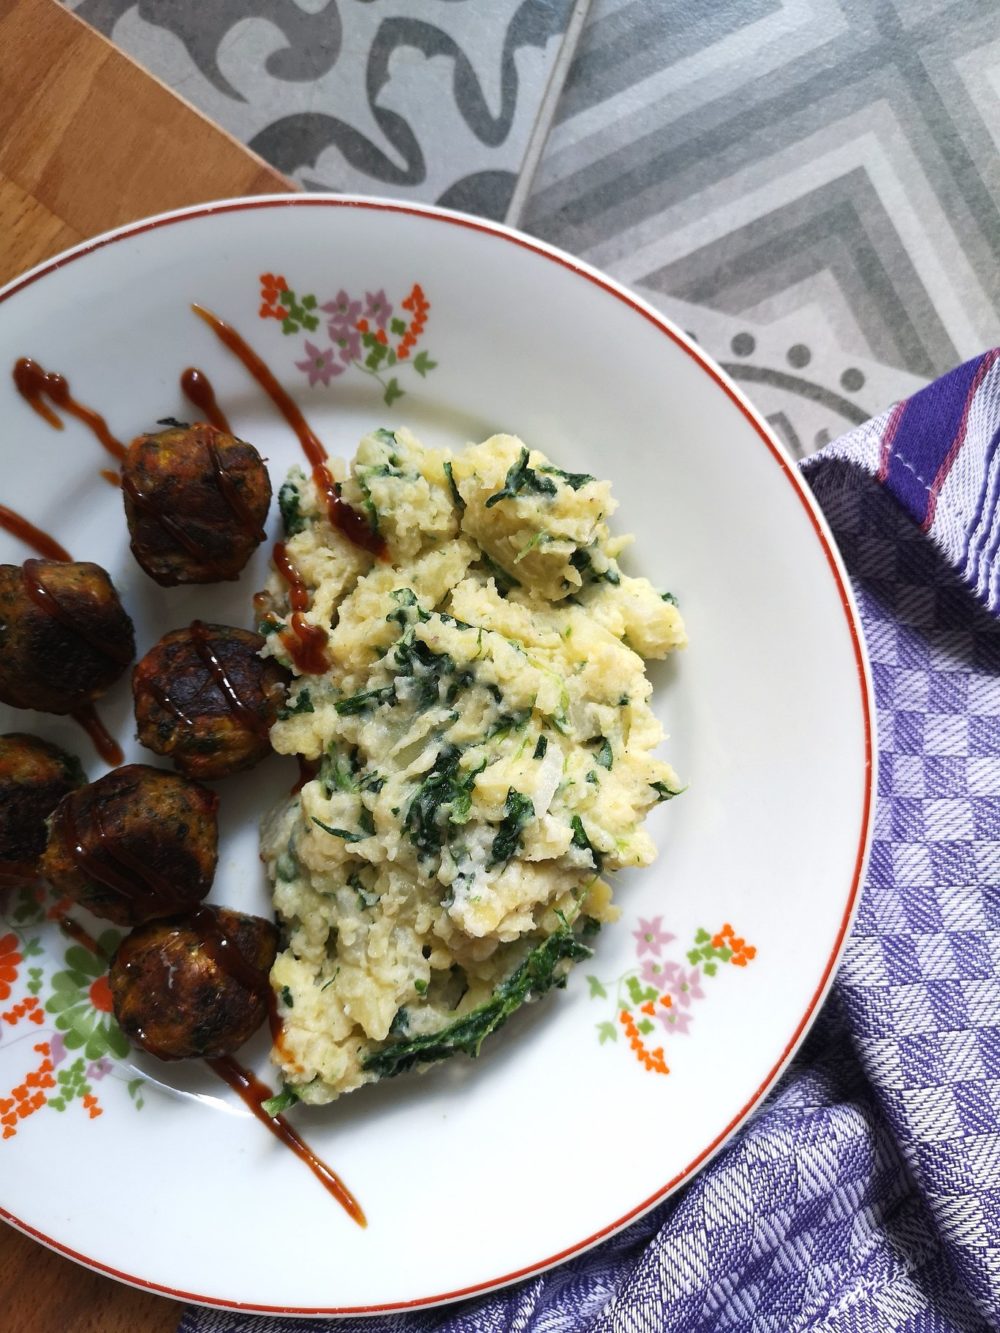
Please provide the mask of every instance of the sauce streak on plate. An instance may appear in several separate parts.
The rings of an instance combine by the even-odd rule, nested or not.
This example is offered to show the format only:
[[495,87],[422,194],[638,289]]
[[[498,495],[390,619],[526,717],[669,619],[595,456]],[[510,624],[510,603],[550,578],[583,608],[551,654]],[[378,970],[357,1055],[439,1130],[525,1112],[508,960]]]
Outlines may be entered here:
[[337,1174],[315,1154],[282,1115],[270,1116],[263,1108],[263,1103],[272,1096],[270,1089],[252,1074],[227,1056],[207,1062],[217,1075],[225,1081],[241,1098],[251,1111],[272,1134],[299,1158],[360,1227],[367,1227],[367,1220],[361,1206]]
[[191,403],[203,414],[206,421],[227,434],[233,433],[227,417],[218,403],[214,389],[206,374],[197,367],[188,367],[182,374],[180,380],[181,390]]
[[324,446],[312,430],[299,408],[265,363],[234,328],[200,305],[194,304],[191,308],[212,330],[223,344],[236,355],[279,410],[296,435],[312,468],[314,481],[324,498],[330,523],[353,543],[379,557],[384,557],[386,552],[385,542],[372,528],[365,516],[341,499],[338,485],[327,467],[328,457]]
[[68,380],[61,374],[47,371],[32,358],[19,358],[12,371],[15,386],[23,399],[45,420],[55,429],[63,430],[63,421],[48,403],[54,404],[67,414],[76,418],[88,427],[106,450],[119,461],[125,458],[126,448],[110,431],[103,416],[79,402],[72,396]]

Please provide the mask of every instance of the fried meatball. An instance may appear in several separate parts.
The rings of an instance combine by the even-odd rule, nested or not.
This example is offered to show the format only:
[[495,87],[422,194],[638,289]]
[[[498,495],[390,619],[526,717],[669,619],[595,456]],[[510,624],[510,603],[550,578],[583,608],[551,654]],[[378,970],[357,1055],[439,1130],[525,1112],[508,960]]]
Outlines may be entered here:
[[85,783],[86,778],[78,760],[47,741],[27,734],[11,733],[0,737],[0,884],[32,879],[46,843],[46,820],[62,798]]
[[40,872],[57,894],[71,898],[97,915],[120,925],[131,926],[194,908],[209,892],[217,862],[217,797],[213,792],[178,775],[142,765],[126,765],[63,798],[51,816],[47,844],[41,860]]
[[240,629],[195,621],[190,627],[168,633],[134,667],[132,682],[139,741],[146,747],[170,758],[181,773],[199,779],[212,779],[249,769],[271,752],[269,733],[284,699],[289,675],[274,659],[262,659],[258,654],[265,641],[260,635]]
[[0,565],[0,702],[65,715],[93,702],[118,679],[135,656],[134,628],[106,571],[92,563],[28,559],[22,566]]
[[263,528],[272,494],[268,472],[255,447],[210,425],[201,423],[137,437],[130,445],[122,467],[123,498],[133,554],[144,570],[162,586],[205,583],[235,579],[265,535]]
[[148,923],[134,930],[123,940],[110,964],[109,981],[115,1015],[121,1028],[132,1043],[163,1059],[214,1058],[234,1053],[257,1029],[268,1014],[270,990],[268,975],[276,954],[279,932],[265,919],[207,905],[191,914]]

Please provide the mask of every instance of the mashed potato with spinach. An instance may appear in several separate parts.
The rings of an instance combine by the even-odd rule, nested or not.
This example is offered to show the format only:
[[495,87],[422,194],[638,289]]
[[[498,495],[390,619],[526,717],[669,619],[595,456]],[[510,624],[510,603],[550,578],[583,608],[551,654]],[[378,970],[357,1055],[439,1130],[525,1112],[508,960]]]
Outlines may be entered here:
[[[365,514],[386,543],[388,559],[375,559],[333,529],[311,481],[295,469],[280,493],[289,557],[312,595],[307,620],[328,629],[328,672],[297,677],[271,738],[276,750],[318,762],[318,774],[265,820],[261,844],[285,941],[271,974],[285,1030],[273,1053],[289,1090],[306,1102],[323,1103],[361,1085],[463,1051],[472,1055],[519,1004],[564,983],[569,965],[591,953],[585,939],[617,914],[605,876],[621,867],[647,865],[656,851],[640,824],[652,805],[679,792],[677,775],[654,751],[664,736],[651,708],[643,661],[685,646],[684,626],[671,596],[621,571],[617,559],[629,538],[611,535],[607,522],[616,507],[607,482],[559,469],[512,436],[498,435],[456,454],[423,446],[407,431],[380,430],[361,440],[342,497]],[[260,600],[269,653],[286,662],[287,585],[275,572]]]

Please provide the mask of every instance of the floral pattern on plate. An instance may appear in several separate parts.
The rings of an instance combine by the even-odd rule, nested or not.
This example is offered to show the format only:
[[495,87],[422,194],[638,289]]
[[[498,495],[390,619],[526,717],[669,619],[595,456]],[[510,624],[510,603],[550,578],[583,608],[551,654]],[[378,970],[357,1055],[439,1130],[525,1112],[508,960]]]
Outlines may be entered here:
[[430,306],[420,284],[415,282],[397,309],[388,299],[384,288],[365,292],[363,300],[348,293],[344,287],[322,305],[314,293],[297,294],[282,275],[267,273],[260,276],[260,318],[278,320],[285,335],[307,334],[302,343],[303,358],[293,364],[306,377],[309,387],[329,386],[331,380],[352,369],[373,377],[381,388],[386,406],[405,394],[396,373],[410,367],[423,378],[438,365],[424,349],[414,352],[424,333]]
[[667,956],[668,948],[677,938],[663,928],[661,915],[648,919],[640,918],[634,931],[636,963],[613,981],[603,982],[594,975],[587,976],[590,998],[615,1000],[614,1017],[597,1023],[600,1045],[618,1040],[619,1028],[638,1061],[650,1072],[669,1074],[662,1044],[653,1048],[649,1039],[654,1035],[688,1035],[695,1015],[694,1006],[707,997],[703,981],[716,975],[721,964],[744,968],[756,957],[756,948],[737,935],[728,922],[713,934],[699,927],[683,961]]
[[[105,930],[94,942],[96,950],[74,941],[63,946],[60,966],[55,949],[43,950],[40,929],[60,918],[64,903],[45,909],[40,896],[33,888],[22,888],[0,905],[0,1005],[0,1063],[6,1084],[7,1069],[13,1069],[15,1081],[6,1095],[0,1095],[0,1142],[14,1137],[26,1119],[44,1108],[64,1112],[76,1101],[91,1120],[104,1114],[95,1086],[110,1073],[127,1080],[127,1090],[136,1110],[143,1107],[142,1077],[128,1078],[128,1070],[118,1065],[129,1053],[129,1044],[113,1016],[105,962],[113,953],[121,937],[114,929]],[[25,1053],[30,1052],[30,1068],[25,1070]]]

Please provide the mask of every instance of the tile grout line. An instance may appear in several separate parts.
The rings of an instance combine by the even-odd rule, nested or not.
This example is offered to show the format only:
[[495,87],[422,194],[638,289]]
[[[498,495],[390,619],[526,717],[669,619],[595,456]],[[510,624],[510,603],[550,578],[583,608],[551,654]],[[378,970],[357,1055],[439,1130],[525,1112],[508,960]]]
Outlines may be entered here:
[[522,161],[516,184],[503,220],[506,225],[518,227],[551,129],[558,103],[590,9],[591,0],[576,0],[566,28],[563,40],[549,76]]

